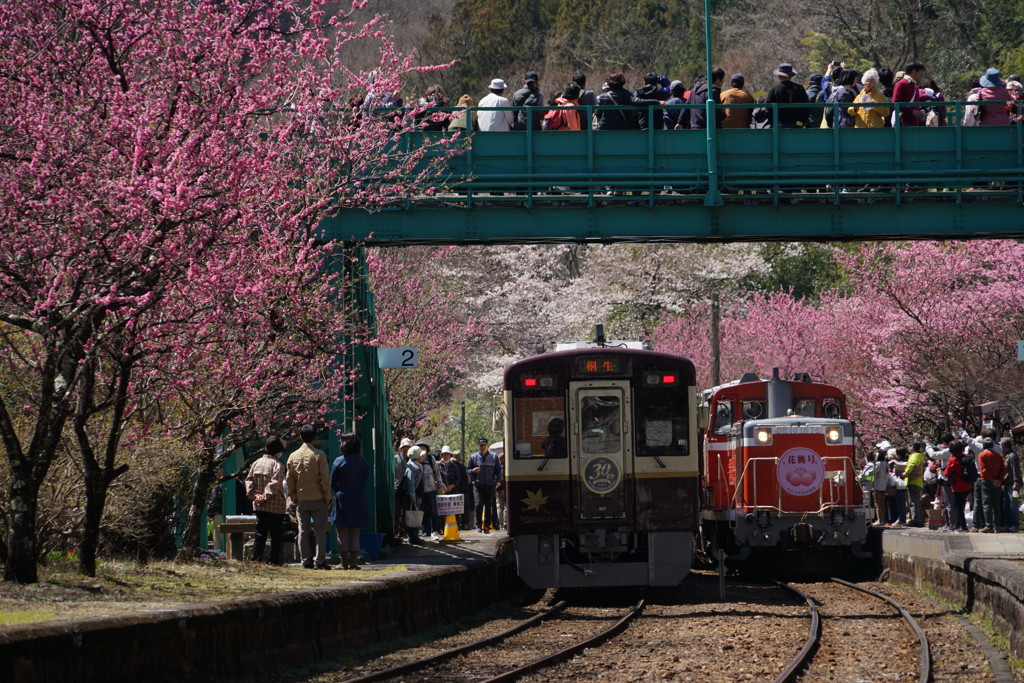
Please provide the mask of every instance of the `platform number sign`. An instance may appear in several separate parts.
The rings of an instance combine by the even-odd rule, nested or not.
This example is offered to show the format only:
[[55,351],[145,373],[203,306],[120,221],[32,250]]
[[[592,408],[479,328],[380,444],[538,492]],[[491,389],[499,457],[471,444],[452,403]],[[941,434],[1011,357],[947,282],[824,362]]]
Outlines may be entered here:
[[378,348],[379,367],[384,368],[402,368],[409,369],[418,367],[418,349],[414,348]]

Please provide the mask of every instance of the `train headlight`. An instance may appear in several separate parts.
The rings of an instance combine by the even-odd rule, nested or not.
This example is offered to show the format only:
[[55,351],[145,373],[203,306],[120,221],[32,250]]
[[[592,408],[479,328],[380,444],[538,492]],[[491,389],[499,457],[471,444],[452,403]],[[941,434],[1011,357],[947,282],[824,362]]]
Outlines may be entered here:
[[765,427],[756,429],[755,434],[755,439],[758,445],[770,445],[772,442],[772,429]]
[[826,443],[831,445],[835,445],[839,444],[842,438],[842,429],[838,426],[828,426],[825,433]]

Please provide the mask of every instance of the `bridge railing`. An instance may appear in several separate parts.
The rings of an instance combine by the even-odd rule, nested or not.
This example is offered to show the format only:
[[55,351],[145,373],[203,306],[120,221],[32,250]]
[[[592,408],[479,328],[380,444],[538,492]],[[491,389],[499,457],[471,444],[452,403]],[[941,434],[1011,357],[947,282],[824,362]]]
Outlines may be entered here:
[[[784,109],[800,108],[838,111],[840,106],[901,108],[928,106],[945,108],[947,126],[902,126],[882,128],[805,128],[715,129],[714,160],[709,157],[706,130],[595,130],[592,124],[595,106],[577,107],[586,126],[580,131],[528,129],[503,132],[413,130],[402,133],[396,144],[419,145],[428,137],[459,135],[456,154],[447,161],[447,173],[436,178],[431,194],[407,199],[406,203],[502,204],[599,205],[621,202],[654,204],[703,200],[714,181],[725,203],[896,202],[928,200],[957,202],[992,197],[1024,202],[1024,133],[1020,120],[1008,126],[962,126],[965,108],[979,103],[957,101],[900,103],[730,105],[728,109],[765,109],[773,123]],[[510,107],[537,115],[553,107]],[[682,104],[666,109],[704,109],[701,105]],[[648,117],[661,116],[662,107],[648,107]],[[601,107],[607,110],[637,111],[636,107]],[[459,114],[461,107],[439,110]],[[471,112],[500,109],[474,107]]]

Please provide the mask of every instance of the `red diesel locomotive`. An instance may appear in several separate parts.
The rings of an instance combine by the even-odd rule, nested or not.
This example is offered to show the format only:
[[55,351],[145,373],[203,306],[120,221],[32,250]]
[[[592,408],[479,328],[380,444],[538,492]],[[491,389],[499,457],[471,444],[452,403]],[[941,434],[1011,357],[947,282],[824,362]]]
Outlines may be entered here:
[[685,358],[645,350],[636,342],[604,342],[599,331],[597,342],[559,346],[560,350],[519,361],[506,368],[504,384],[507,419],[505,432],[508,530],[514,544],[519,576],[532,588],[561,588],[619,586],[673,586],[680,583],[690,571],[694,536],[699,524],[697,393],[694,366]]
[[707,410],[708,425],[704,435],[701,525],[698,552],[709,561],[718,562],[721,550],[728,565],[753,568],[746,559],[773,551],[776,564],[788,558],[802,569],[814,570],[820,560],[834,567],[837,556],[868,557],[863,547],[867,537],[866,509],[857,480],[854,447],[854,425],[847,417],[845,398],[839,388],[812,380],[802,372],[789,381],[781,379],[776,368],[771,380],[761,380],[754,374],[744,375],[740,380],[705,391],[703,409]]

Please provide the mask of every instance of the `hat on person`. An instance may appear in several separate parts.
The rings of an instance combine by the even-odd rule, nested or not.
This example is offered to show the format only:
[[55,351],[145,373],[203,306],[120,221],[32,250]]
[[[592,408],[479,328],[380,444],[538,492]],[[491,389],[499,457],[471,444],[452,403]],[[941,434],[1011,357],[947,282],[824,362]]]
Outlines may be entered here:
[[918,448],[923,447],[924,443],[919,440],[913,440],[909,442],[908,446],[911,448]]
[[419,439],[414,445],[423,449],[429,450],[429,446],[428,442],[424,439]]
[[453,452],[450,446],[444,445],[441,450],[441,454],[452,454]]
[[524,79],[525,83],[533,82],[535,83],[539,81],[539,74],[535,71],[530,71],[525,74]]
[[281,438],[277,436],[269,436],[266,440],[265,444],[266,452],[273,455],[282,453],[284,450],[284,444]]
[[799,72],[796,72],[791,64],[787,63],[781,63],[777,69],[773,72],[775,76],[787,77],[791,78],[797,76]]
[[413,445],[413,443],[411,439],[407,437],[406,437],[401,440],[399,448],[409,447]]
[[892,447],[891,443],[887,440],[882,440],[875,446],[878,448],[886,451]]
[[822,80],[823,76],[819,73],[815,72],[809,75],[808,79],[810,83],[814,83],[819,84]]
[[409,450],[406,457],[410,460],[415,460],[426,454],[425,451],[417,446],[412,446]]
[[980,85],[987,88],[1000,87],[1003,85],[999,69],[993,68],[989,68],[980,79]]
[[485,438],[482,438],[482,437],[478,439],[477,444],[480,445],[484,445],[489,444],[489,441]]
[[499,78],[495,78],[489,84],[488,88],[492,90],[502,90],[506,89],[506,85],[504,81]]
[[742,74],[738,73],[732,75],[730,79],[730,83],[733,87],[738,88],[742,88],[745,82],[745,78]]
[[994,448],[995,444],[994,440],[991,438],[986,437],[986,438],[982,440],[982,447],[987,450]]

